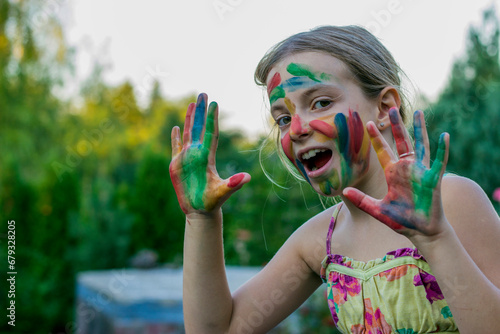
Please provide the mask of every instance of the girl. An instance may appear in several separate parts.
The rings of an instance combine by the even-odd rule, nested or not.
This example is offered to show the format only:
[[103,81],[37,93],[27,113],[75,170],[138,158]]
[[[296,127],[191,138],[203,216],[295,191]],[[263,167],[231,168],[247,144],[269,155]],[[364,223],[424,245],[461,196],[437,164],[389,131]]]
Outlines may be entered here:
[[256,82],[267,87],[272,115],[279,129],[279,149],[315,191],[324,196],[340,196],[342,201],[305,222],[287,241],[260,273],[231,295],[226,278],[222,242],[222,203],[251,179],[247,173],[239,173],[224,181],[218,175],[215,167],[218,107],[213,101],[207,108],[207,96],[201,93],[197,102],[188,107],[182,139],[178,126],[172,130],[173,159],[169,168],[180,205],[186,216],[184,259],[184,314],[186,331],[192,333],[264,333],[271,329],[303,303],[322,283],[326,281],[328,302],[335,324],[343,333],[478,333],[498,333],[500,307],[500,224],[498,216],[483,191],[473,182],[460,176],[444,175],[448,156],[449,134],[441,134],[436,159],[430,167],[429,146],[423,113],[418,111],[413,115],[415,138],[414,148],[404,125],[406,118],[404,97],[400,89],[400,70],[390,53],[376,38],[362,27],[322,27],[292,36],[277,45],[266,54],[257,67]]

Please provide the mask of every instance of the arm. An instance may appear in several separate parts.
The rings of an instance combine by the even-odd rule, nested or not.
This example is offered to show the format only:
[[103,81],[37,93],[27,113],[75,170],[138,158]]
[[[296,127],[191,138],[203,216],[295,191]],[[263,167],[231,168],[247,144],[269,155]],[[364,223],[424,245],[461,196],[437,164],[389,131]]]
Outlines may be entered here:
[[180,205],[186,216],[183,276],[183,304],[186,333],[264,333],[275,326],[302,303],[321,283],[318,275],[311,270],[302,256],[304,240],[299,239],[304,233],[297,231],[285,244],[265,268],[231,296],[225,271],[222,236],[222,215],[221,206],[228,197],[251,179],[247,173],[236,174],[227,180],[220,179],[215,169],[215,153],[217,145],[217,106],[212,103],[206,116],[206,102],[207,98],[204,94],[199,97],[197,105],[191,104],[187,111],[183,138],[181,142],[179,128],[175,127],[172,132],[172,145],[173,159],[170,166],[170,173]]
[[367,128],[378,157],[385,173],[388,185],[388,193],[382,200],[377,200],[353,188],[345,188],[344,195],[361,209],[370,214],[397,232],[407,236],[425,257],[431,267],[434,274],[449,305],[457,325],[462,333],[492,333],[500,311],[500,242],[500,224],[498,216],[482,190],[472,182],[463,178],[447,177],[443,180],[443,176],[448,156],[449,136],[445,134],[441,135],[437,156],[431,168],[429,168],[429,144],[422,112],[415,112],[415,154],[406,154],[412,145],[396,110],[390,110],[392,130],[396,143],[399,159],[395,155],[374,124],[367,124]]
[[232,307],[231,297],[225,274],[222,240],[222,217],[221,206],[228,197],[251,179],[247,173],[236,174],[227,180],[223,180],[219,177],[215,167],[215,155],[218,137],[217,118],[217,104],[211,103],[207,111],[207,96],[201,93],[196,104],[190,104],[187,110],[182,142],[179,127],[172,129],[172,159],[169,170],[179,203],[186,217],[183,275],[183,302],[185,325],[187,332],[206,333],[210,330],[221,333],[221,329],[229,323]]
[[445,233],[437,239],[423,240],[418,246],[429,263],[453,314],[455,320],[462,333],[493,333],[497,331],[498,317],[500,310],[500,223],[496,212],[482,189],[476,184],[470,180],[455,176],[443,178],[442,190],[443,206],[449,226]]

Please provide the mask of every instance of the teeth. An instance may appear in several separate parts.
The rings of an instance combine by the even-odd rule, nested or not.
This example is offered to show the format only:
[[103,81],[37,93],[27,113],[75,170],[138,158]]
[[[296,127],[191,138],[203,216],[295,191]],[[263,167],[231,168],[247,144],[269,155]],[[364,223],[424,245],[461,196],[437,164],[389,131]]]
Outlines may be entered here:
[[325,149],[312,149],[310,150],[301,155],[302,160],[306,160],[311,158],[315,156],[316,156],[316,154],[320,152],[324,152],[327,150]]

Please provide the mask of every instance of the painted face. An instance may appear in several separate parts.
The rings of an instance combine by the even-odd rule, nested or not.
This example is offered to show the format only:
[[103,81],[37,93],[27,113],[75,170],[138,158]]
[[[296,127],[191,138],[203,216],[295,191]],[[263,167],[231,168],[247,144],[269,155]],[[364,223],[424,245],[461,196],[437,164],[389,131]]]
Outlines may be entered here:
[[280,129],[282,147],[288,158],[318,193],[331,196],[339,195],[344,187],[354,185],[357,179],[366,173],[368,169],[371,144],[364,125],[373,115],[374,103],[366,98],[357,84],[349,78],[350,74],[341,61],[327,54],[307,52],[289,56],[274,67],[268,78],[268,94],[271,106],[271,112]]

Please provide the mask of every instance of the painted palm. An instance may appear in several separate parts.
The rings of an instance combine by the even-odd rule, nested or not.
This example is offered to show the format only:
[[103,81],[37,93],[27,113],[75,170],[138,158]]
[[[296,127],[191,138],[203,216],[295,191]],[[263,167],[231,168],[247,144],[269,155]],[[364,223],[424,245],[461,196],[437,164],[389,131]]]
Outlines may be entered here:
[[449,135],[444,133],[440,136],[436,158],[431,167],[429,167],[429,143],[423,113],[417,110],[414,115],[415,151],[413,155],[412,145],[407,132],[401,120],[397,109],[393,108],[389,112],[393,134],[399,159],[396,156],[373,123],[367,124],[367,130],[379,160],[384,170],[388,186],[388,193],[383,199],[377,200],[353,188],[346,189],[344,193],[348,199],[361,209],[400,233],[411,234],[417,231],[425,235],[431,235],[439,231],[439,223],[445,218],[442,210],[440,186],[443,174],[445,170],[448,157]]
[[186,214],[195,211],[203,211],[208,212],[220,207],[228,197],[251,179],[247,173],[239,173],[225,180],[221,179],[216,171],[215,158],[218,141],[218,108],[217,103],[213,102],[207,107],[207,94],[200,94],[196,104],[191,103],[187,110],[182,140],[180,136],[180,129],[176,126],[172,131],[172,159],[169,170],[172,181],[182,210]]

